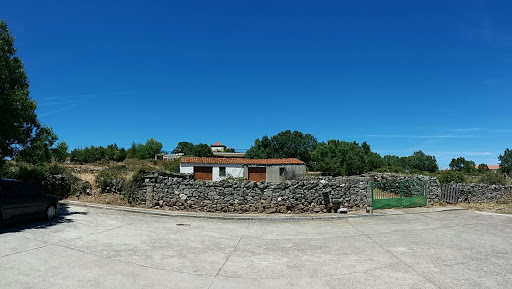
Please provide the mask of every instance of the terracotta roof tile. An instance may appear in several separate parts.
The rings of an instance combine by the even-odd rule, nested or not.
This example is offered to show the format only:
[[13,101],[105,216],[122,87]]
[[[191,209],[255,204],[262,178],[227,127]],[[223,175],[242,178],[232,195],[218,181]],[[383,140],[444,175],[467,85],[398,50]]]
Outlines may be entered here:
[[[491,170],[497,170],[501,167],[498,165],[487,165],[487,167]],[[474,165],[476,166],[474,167],[478,169],[478,165]]]
[[227,147],[221,143],[220,142],[220,141],[217,142],[211,145],[211,147]]
[[235,158],[225,158],[203,157],[182,157],[180,163],[188,163],[211,164],[230,164],[253,165],[283,165],[288,164],[303,165],[306,164],[298,159],[293,158],[271,159],[257,159]]

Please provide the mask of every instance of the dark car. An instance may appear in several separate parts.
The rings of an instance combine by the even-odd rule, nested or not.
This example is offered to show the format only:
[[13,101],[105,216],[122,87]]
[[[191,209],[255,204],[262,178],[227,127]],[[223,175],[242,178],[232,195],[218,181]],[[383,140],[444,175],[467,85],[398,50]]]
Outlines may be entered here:
[[0,179],[0,223],[21,219],[38,218],[42,217],[48,220],[52,220],[56,215],[58,208],[58,200],[56,196],[45,194],[34,186],[28,183],[16,180],[4,179]]

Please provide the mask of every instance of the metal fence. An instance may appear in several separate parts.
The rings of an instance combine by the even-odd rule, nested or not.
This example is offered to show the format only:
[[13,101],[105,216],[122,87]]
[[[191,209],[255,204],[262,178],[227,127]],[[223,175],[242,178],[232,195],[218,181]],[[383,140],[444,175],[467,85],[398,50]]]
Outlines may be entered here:
[[371,182],[372,206],[375,209],[380,209],[400,207],[412,207],[425,206],[427,205],[426,182],[418,180],[413,180],[409,181],[397,181]]

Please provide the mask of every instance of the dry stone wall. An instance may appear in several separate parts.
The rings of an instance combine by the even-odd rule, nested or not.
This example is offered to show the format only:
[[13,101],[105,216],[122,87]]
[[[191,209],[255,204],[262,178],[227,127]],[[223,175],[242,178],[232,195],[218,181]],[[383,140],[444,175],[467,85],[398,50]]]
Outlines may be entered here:
[[440,194],[438,180],[423,176],[412,176],[392,174],[369,174],[360,176],[338,177],[305,178],[298,180],[291,180],[280,183],[253,182],[241,180],[225,180],[217,182],[205,181],[196,181],[183,176],[169,175],[156,172],[151,175],[146,176],[144,185],[134,196],[134,200],[140,205],[145,205],[149,207],[160,207],[175,210],[214,212],[255,213],[319,213],[336,212],[338,208],[361,209],[371,205],[371,195],[368,184],[372,181],[420,179],[427,181],[430,185],[432,193],[428,194],[434,198]]
[[[129,197],[137,204],[148,207],[163,208],[171,210],[199,211],[204,212],[257,213],[323,213],[336,212],[338,208],[346,208],[350,210],[361,209],[371,206],[370,181],[394,181],[417,180],[425,181],[427,186],[428,204],[437,204],[441,195],[441,186],[437,178],[426,176],[416,176],[384,173],[372,173],[359,176],[341,177],[314,177],[297,180],[289,180],[282,183],[251,182],[246,180],[225,180],[217,182],[205,181],[196,181],[187,176],[173,175],[157,172],[145,177],[144,183]],[[494,186],[479,184],[457,184],[461,189],[459,201],[464,202],[493,202],[512,192],[512,186]]]
[[469,183],[460,183],[455,185],[460,188],[459,197],[459,202],[486,203],[500,201],[512,201],[504,198],[510,198],[512,194],[512,186],[492,185]]

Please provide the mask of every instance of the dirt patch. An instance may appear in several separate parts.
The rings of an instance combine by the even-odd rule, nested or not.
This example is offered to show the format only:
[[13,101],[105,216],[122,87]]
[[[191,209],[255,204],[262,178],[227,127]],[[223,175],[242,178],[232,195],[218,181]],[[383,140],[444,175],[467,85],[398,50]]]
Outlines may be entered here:
[[135,207],[135,206],[129,203],[129,202],[122,198],[122,196],[118,194],[107,194],[95,193],[91,196],[83,195],[79,197],[71,196],[67,198],[67,200],[76,201],[86,202],[90,203],[103,204],[115,205],[122,206]]
[[512,214],[512,203],[460,203],[456,205],[467,209],[479,211],[490,212],[504,214]]

